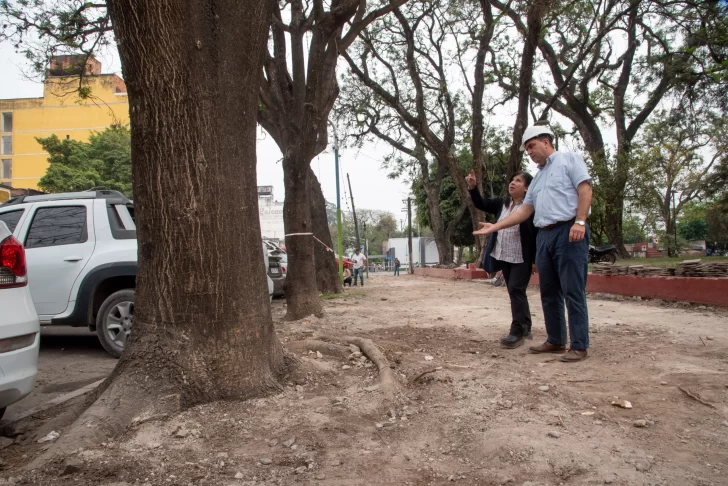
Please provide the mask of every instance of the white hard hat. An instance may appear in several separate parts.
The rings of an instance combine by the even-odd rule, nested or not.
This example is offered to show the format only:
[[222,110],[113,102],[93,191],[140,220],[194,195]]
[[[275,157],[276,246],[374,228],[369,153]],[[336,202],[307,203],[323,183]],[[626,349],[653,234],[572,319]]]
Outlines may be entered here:
[[553,131],[545,124],[540,124],[543,122],[537,122],[533,125],[528,127],[523,134],[522,143],[520,147],[520,151],[525,151],[525,144],[532,139],[543,135],[547,135],[551,136],[552,140],[555,138]]

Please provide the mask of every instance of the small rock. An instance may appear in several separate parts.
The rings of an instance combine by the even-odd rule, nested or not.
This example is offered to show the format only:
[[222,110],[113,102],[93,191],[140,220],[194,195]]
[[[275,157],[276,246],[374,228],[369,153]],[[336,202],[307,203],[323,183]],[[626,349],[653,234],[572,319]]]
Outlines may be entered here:
[[412,458],[409,454],[405,453],[404,455],[403,453],[403,457],[408,461],[411,461],[412,459]]
[[448,477],[448,481],[454,482],[456,480],[456,476],[455,475],[451,475]]
[[647,420],[641,419],[634,421],[633,424],[634,426],[639,428],[643,428],[647,427],[648,423]]
[[375,426],[377,429],[382,429],[384,426],[384,424],[382,423],[376,423]]
[[26,433],[26,429],[25,427],[13,424],[6,424],[2,429],[0,435],[6,437],[13,438]]
[[439,321],[442,321],[444,319],[441,317],[437,317],[438,322]]
[[297,468],[296,467],[295,472],[297,474],[302,474],[306,472],[308,470],[306,466],[301,466]]
[[178,438],[184,438],[188,436],[189,435],[189,431],[188,430],[183,428],[179,428],[175,433],[174,436]]
[[595,420],[594,423],[594,425],[601,425],[604,423],[600,420]]
[[303,391],[303,386],[299,385],[296,385],[296,389],[298,393],[302,393]]
[[706,336],[706,339],[710,341],[714,340],[714,337],[712,336]]
[[434,357],[430,355],[426,355],[423,360],[430,361],[434,360]]
[[668,382],[664,381],[662,381],[661,380],[660,385],[664,386],[668,385]]
[[604,484],[612,484],[614,480],[611,478],[607,478],[604,480]]
[[561,437],[561,435],[559,432],[555,431],[549,431],[547,435],[552,438],[553,438],[557,439]]
[[52,442],[56,440],[60,437],[60,433],[56,431],[51,431],[51,432],[46,435],[46,436],[42,438],[37,441],[39,443]]
[[635,467],[637,471],[642,472],[648,472],[651,468],[651,464],[648,460],[644,459],[640,459],[636,461],[635,462]]
[[322,359],[323,357],[322,353],[321,353],[318,351],[316,351],[316,355],[317,359]]
[[319,473],[315,475],[315,479],[318,480],[324,480],[326,479],[326,475],[324,473],[320,472]]
[[267,443],[269,447],[273,447],[277,445],[279,442],[279,440],[277,439],[271,439],[267,441]]
[[236,479],[243,479],[244,477],[244,476],[241,472],[237,472],[234,477]]
[[343,365],[342,368],[343,370],[347,370],[351,369],[351,366],[347,365]]
[[724,427],[728,427],[728,420],[723,420],[725,421],[721,422],[721,425]]
[[264,465],[271,465],[273,461],[272,460],[270,457],[259,458],[259,462]]
[[549,391],[550,387],[545,385],[538,387],[539,391],[544,392],[545,392]]
[[296,440],[295,437],[293,438],[291,438],[283,442],[283,444],[284,446],[289,448],[292,447]]
[[498,358],[498,354],[496,353],[492,353],[491,356],[493,358]]
[[226,458],[228,457],[228,453],[226,452],[221,452],[217,454],[218,459],[219,458]]
[[80,459],[76,457],[68,457],[64,462],[64,467],[61,475],[67,475],[76,473],[80,471],[84,465],[84,462]]
[[620,408],[628,409],[632,409],[633,408],[631,402],[630,402],[626,400],[623,400],[619,401],[613,401],[611,404]]

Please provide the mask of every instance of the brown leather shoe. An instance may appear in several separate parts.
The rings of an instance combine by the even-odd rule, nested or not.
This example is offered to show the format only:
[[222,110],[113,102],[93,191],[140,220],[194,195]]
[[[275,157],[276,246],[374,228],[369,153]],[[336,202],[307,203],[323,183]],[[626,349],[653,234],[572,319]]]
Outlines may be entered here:
[[546,342],[541,345],[529,347],[528,351],[532,354],[557,353],[563,353],[565,350],[565,345],[559,345],[553,344]]
[[588,350],[581,350],[569,349],[569,351],[560,358],[560,361],[565,362],[575,362],[583,360],[588,357]]

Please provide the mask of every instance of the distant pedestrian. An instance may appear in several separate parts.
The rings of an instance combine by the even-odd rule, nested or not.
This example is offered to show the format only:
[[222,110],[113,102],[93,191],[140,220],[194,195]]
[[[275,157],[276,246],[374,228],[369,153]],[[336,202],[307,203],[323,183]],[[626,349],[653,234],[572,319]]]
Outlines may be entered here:
[[[511,349],[521,346],[526,338],[531,338],[532,321],[526,290],[535,267],[536,245],[536,231],[532,216],[519,225],[498,231],[490,237],[485,252],[483,267],[488,273],[498,272],[494,285],[499,287],[505,279],[510,299],[512,319],[509,333],[500,339],[501,346]],[[475,174],[472,170],[466,178],[472,201],[476,208],[494,215],[498,221],[503,220],[522,206],[532,179],[530,174],[518,171],[511,179],[508,189],[508,196],[489,199],[483,199],[477,187]]]
[[394,264],[394,275],[396,276],[400,275],[400,268],[401,264],[397,257],[396,259],[395,257]]
[[350,288],[352,284],[352,276],[351,271],[347,268],[345,268],[343,276],[344,276],[344,280],[343,282],[344,286],[348,285]]
[[364,273],[366,268],[367,262],[366,256],[362,254],[358,248],[357,248],[352,258],[354,265],[354,269],[353,286],[357,286],[357,281],[359,277],[360,279],[362,288],[364,285]]
[[521,149],[526,151],[533,162],[538,164],[538,171],[521,206],[507,217],[494,224],[480,223],[484,227],[473,234],[489,234],[520,224],[534,215],[534,225],[538,227],[536,263],[539,275],[539,283],[544,317],[548,339],[541,345],[528,348],[530,353],[564,353],[567,340],[567,325],[564,312],[564,302],[568,311],[568,323],[570,348],[560,359],[565,362],[575,362],[587,358],[589,343],[589,324],[586,291],[590,231],[586,221],[589,214],[592,198],[591,178],[582,157],[576,153],[556,151],[553,145],[554,134],[548,126],[538,124],[525,129]]

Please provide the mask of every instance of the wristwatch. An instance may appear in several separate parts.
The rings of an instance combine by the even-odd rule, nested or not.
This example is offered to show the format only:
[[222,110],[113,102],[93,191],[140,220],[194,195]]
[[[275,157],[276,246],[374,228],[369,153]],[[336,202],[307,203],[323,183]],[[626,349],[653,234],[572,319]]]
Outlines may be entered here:
[[586,224],[586,222],[582,220],[577,220],[573,223],[581,226],[585,226]]

